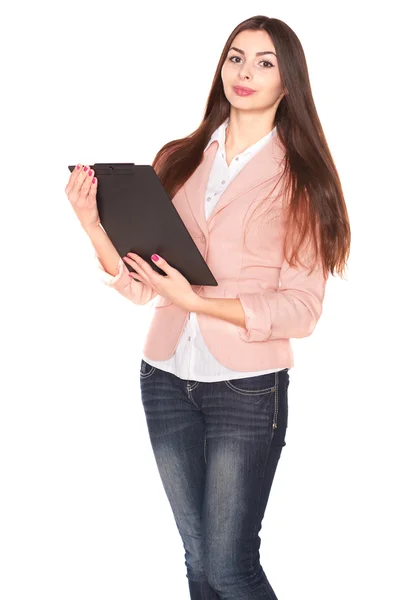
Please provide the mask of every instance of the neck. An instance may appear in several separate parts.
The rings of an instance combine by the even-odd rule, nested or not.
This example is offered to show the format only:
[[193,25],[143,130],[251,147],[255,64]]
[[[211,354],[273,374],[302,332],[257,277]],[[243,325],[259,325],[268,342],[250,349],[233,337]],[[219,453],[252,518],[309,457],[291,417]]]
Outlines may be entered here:
[[269,133],[275,128],[273,123],[275,115],[264,111],[260,113],[246,113],[242,111],[239,113],[232,108],[225,134],[225,145],[226,149],[239,148],[247,148],[254,144]]

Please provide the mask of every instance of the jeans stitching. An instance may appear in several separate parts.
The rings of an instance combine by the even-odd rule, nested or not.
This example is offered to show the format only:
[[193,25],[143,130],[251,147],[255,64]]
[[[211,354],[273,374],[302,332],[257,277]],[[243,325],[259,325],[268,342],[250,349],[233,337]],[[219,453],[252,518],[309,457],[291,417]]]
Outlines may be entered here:
[[[187,395],[189,399],[195,407],[199,410],[200,410],[199,406],[198,406],[193,397],[191,393],[192,389],[195,389],[190,387],[187,383],[186,388]],[[195,387],[197,387],[196,385]]]
[[140,377],[143,379],[145,379],[149,377],[155,372],[156,368],[155,366],[151,366],[151,368],[149,372],[148,373],[144,373],[143,370],[144,365],[150,363],[144,363],[146,362],[142,360],[142,363],[140,371]]
[[190,387],[191,386],[188,386],[188,390],[190,389],[191,392],[192,390],[196,389],[200,382],[198,381],[196,381],[194,385]]
[[279,385],[279,373],[275,371],[275,398],[274,413],[273,426],[273,430],[277,428],[277,421],[279,405],[279,400],[278,395],[279,389],[278,391]]
[[270,393],[274,391],[275,391],[276,385],[276,383],[274,386],[267,388],[259,390],[243,390],[239,388],[232,384],[229,380],[225,380],[224,382],[228,387],[234,391],[244,395],[261,395],[266,393]]

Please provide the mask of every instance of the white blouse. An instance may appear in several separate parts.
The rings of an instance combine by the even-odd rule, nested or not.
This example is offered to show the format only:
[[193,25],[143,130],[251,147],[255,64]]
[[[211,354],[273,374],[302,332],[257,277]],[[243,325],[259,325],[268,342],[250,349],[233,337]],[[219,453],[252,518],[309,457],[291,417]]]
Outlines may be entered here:
[[[190,312],[188,319],[175,353],[168,360],[152,360],[143,355],[143,359],[151,365],[174,374],[182,379],[209,382],[240,378],[275,372],[284,368],[248,372],[232,370],[220,364],[207,348],[198,325],[196,313]],[[276,133],[276,127],[265,136],[241,153],[235,156],[228,167],[225,156],[225,136],[226,128],[229,122],[229,117],[213,133],[204,151],[205,151],[214,140],[218,140],[218,149],[211,170],[205,194],[205,212],[207,220],[223,191],[245,165]]]

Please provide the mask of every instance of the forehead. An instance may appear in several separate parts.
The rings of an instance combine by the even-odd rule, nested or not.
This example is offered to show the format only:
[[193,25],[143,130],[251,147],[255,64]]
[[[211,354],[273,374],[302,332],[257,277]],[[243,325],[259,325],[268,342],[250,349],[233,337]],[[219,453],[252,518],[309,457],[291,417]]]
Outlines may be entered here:
[[245,51],[246,55],[254,55],[258,52],[263,51],[271,51],[277,53],[271,38],[267,32],[262,30],[254,31],[250,30],[246,30],[239,33],[234,39],[231,45],[238,47]]

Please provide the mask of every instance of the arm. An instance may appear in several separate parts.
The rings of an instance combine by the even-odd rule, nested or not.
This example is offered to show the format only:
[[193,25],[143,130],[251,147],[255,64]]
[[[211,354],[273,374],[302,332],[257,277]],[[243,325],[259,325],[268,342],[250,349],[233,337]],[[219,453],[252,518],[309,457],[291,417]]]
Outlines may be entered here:
[[107,285],[115,289],[126,298],[136,304],[146,304],[159,294],[151,286],[135,280],[129,276],[129,271],[107,234],[101,226],[97,226],[87,232],[95,250],[94,258],[97,266],[100,271],[100,279]]
[[226,321],[241,327],[245,327],[245,319],[244,310],[241,301],[237,298],[208,298],[199,296],[193,307],[193,312],[206,314]]
[[285,260],[280,272],[281,286],[278,290],[266,290],[262,292],[250,293],[238,293],[236,299],[200,298],[196,312],[202,312],[228,321],[239,326],[239,334],[242,340],[247,342],[272,340],[286,338],[300,338],[309,336],[315,328],[321,314],[327,278],[323,276],[322,267],[319,263],[311,275],[307,274],[311,270],[301,266],[295,268],[289,266]]

